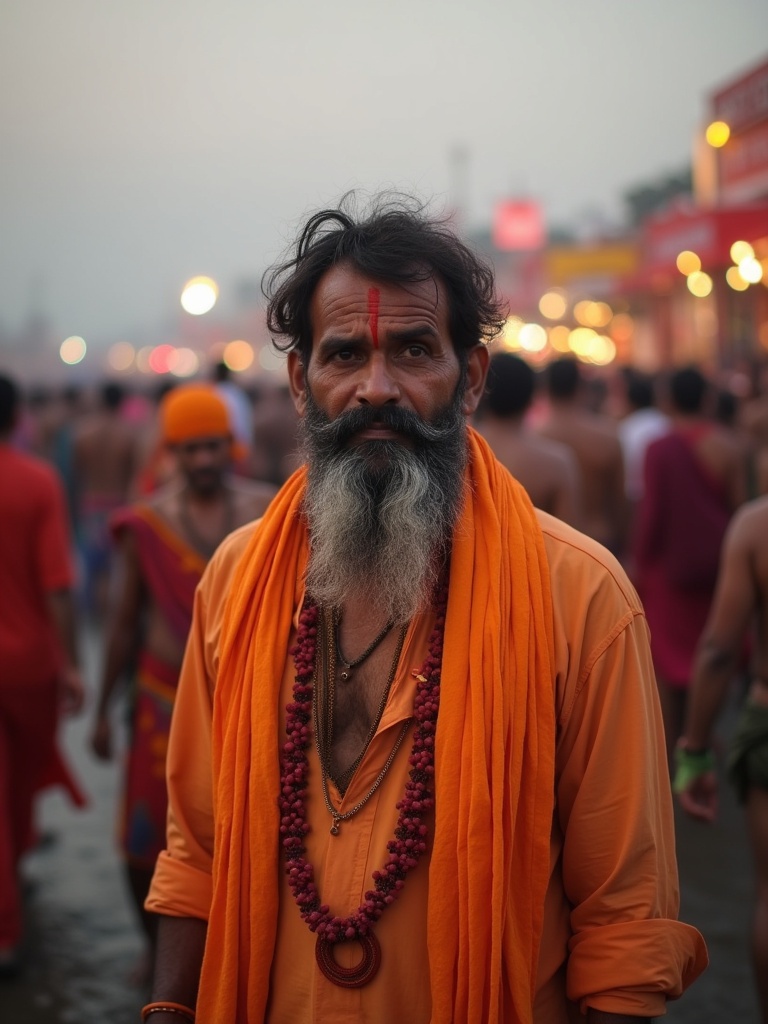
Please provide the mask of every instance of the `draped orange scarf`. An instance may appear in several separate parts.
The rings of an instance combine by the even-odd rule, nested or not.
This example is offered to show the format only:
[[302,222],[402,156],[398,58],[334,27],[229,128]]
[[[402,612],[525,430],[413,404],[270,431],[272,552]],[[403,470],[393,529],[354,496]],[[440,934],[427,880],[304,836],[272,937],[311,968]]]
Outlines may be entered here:
[[[523,1024],[531,1021],[544,902],[549,876],[549,844],[554,794],[554,643],[548,568],[541,530],[527,495],[495,459],[485,441],[471,429],[467,497],[453,540],[435,759],[436,800],[433,849],[429,866],[428,931],[432,1024]],[[307,559],[307,534],[300,514],[306,478],[301,469],[288,481],[270,507],[238,566],[225,613],[213,717],[215,840],[212,901],[197,1009],[200,1021],[258,1024],[264,1019],[277,926],[280,864],[279,823],[279,698],[296,604]]]

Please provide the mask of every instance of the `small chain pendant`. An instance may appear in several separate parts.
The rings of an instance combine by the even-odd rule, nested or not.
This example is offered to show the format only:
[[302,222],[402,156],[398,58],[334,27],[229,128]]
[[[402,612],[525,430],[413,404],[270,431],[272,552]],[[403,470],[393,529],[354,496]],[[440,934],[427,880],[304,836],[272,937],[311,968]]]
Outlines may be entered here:
[[330,834],[334,836],[338,835],[340,831],[341,818],[334,817],[332,825],[330,829]]
[[339,672],[340,679],[345,682],[348,681],[351,675],[351,666],[346,666],[343,670]]

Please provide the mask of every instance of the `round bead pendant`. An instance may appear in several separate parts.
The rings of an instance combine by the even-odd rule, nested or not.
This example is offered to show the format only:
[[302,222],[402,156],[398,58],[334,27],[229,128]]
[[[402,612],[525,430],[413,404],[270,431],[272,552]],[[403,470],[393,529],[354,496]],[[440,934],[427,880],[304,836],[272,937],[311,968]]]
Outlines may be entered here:
[[334,944],[318,935],[316,943],[316,959],[320,970],[324,977],[339,987],[350,988],[361,988],[370,982],[378,972],[381,960],[381,950],[380,945],[373,932],[369,931],[366,935],[360,937],[355,940],[361,945],[363,952],[362,960],[355,967],[349,968],[341,967],[334,958]]

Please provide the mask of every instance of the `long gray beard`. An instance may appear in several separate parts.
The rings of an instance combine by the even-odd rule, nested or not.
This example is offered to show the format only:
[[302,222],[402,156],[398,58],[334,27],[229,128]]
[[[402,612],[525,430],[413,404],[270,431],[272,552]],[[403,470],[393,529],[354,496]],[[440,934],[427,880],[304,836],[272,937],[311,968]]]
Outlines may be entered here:
[[[403,624],[430,604],[449,548],[453,530],[461,508],[467,452],[466,428],[459,392],[450,406],[432,424],[397,406],[380,409],[361,407],[330,422],[310,399],[303,430],[304,451],[309,467],[305,510],[310,530],[310,554],[306,581],[309,594],[320,604],[331,607],[355,600],[375,606],[396,624]],[[384,422],[410,439],[412,447],[398,441],[371,441],[347,448],[347,439],[373,422]]]

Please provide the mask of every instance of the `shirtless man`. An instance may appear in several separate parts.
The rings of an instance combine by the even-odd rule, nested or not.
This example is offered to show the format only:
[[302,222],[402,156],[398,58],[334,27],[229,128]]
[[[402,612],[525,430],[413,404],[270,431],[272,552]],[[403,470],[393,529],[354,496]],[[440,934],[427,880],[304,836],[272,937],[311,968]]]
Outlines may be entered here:
[[762,497],[745,505],[733,518],[725,540],[717,586],[711,612],[697,653],[684,733],[677,750],[677,771],[674,787],[682,807],[690,816],[706,822],[714,822],[717,811],[717,782],[712,751],[714,726],[742,654],[744,635],[750,624],[754,625],[752,680],[740,724],[729,746],[728,773],[746,807],[749,838],[755,863],[756,883],[755,906],[752,924],[752,945],[754,969],[764,1024],[768,1021],[768,544],[768,498]]
[[550,406],[548,415],[538,428],[542,435],[566,445],[571,449],[581,470],[583,501],[582,530],[617,555],[623,554],[627,524],[627,509],[625,497],[623,456],[616,425],[609,417],[586,409],[581,399],[582,379],[578,362],[569,356],[552,362],[547,368],[546,379]]
[[118,546],[119,585],[109,630],[91,747],[100,759],[110,759],[113,747],[109,707],[119,683],[136,667],[136,684],[123,806],[122,844],[130,887],[150,942],[153,938],[152,918],[142,910],[157,854],[164,847],[166,810],[165,755],[172,706],[190,623],[196,586],[212,553],[229,532],[263,514],[276,488],[228,476],[234,447],[225,403],[212,386],[191,384],[175,388],[164,397],[159,411],[162,437],[176,459],[179,471],[171,483],[149,498],[117,513],[110,524]]
[[99,407],[84,417],[75,431],[73,446],[73,466],[77,513],[76,529],[79,540],[84,576],[84,603],[87,614],[98,622],[107,608],[111,550],[108,525],[110,515],[127,501],[137,462],[137,447],[135,431],[120,415],[125,392],[118,384],[108,383],[101,390]]
[[489,443],[497,458],[525,488],[535,506],[574,526],[579,526],[580,496],[580,471],[574,455],[566,445],[538,436],[526,427],[525,418],[535,392],[535,375],[533,369],[522,359],[510,353],[501,352],[492,356],[484,396],[476,427]]

